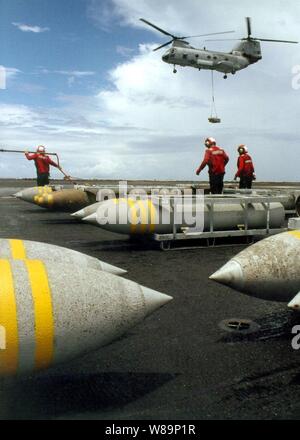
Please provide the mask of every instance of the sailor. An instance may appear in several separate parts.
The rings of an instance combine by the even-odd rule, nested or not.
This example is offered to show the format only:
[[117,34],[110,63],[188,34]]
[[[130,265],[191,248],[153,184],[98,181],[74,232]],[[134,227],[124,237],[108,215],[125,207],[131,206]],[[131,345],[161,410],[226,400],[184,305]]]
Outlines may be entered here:
[[237,149],[239,156],[237,162],[237,167],[238,169],[235,175],[234,179],[235,181],[238,177],[240,178],[239,187],[241,189],[252,189],[252,181],[256,179],[255,173],[254,172],[254,168],[252,159],[248,152],[246,145],[240,144]]
[[210,185],[210,190],[211,194],[222,194],[223,190],[223,183],[225,172],[225,167],[229,160],[228,156],[224,150],[216,145],[216,141],[213,137],[208,137],[205,141],[206,150],[204,158],[201,164],[196,171],[196,173],[198,176],[207,164],[208,168],[209,177]]
[[49,173],[50,165],[55,167],[61,170],[61,168],[58,164],[51,160],[49,156],[46,153],[45,147],[41,144],[37,149],[36,153],[31,153],[25,152],[25,155],[28,160],[34,160],[37,172],[37,186],[45,186],[49,184]]

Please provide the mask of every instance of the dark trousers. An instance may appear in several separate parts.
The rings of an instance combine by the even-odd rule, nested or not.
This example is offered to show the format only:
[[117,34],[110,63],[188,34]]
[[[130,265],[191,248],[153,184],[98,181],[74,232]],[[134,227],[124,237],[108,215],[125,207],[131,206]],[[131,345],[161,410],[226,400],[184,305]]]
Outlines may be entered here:
[[242,176],[240,177],[239,188],[242,189],[250,189],[252,188],[252,184],[253,178],[248,176]]
[[49,173],[38,173],[37,176],[37,186],[41,186],[40,187],[44,186],[49,185]]
[[211,174],[213,173],[209,174],[210,188],[211,195],[212,194],[222,194],[223,190],[223,186],[224,174]]

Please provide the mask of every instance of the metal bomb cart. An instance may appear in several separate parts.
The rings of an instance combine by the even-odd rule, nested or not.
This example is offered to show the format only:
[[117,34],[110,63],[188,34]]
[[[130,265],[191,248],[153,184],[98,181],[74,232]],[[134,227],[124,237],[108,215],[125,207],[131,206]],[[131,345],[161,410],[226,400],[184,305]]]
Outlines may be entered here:
[[[236,237],[244,237],[247,244],[253,241],[255,236],[263,237],[282,232],[286,230],[285,225],[285,211],[282,204],[286,197],[276,196],[218,195],[210,195],[204,197],[204,222],[202,231],[197,230],[193,227],[179,225],[175,223],[176,210],[180,209],[175,197],[171,202],[171,209],[173,210],[172,221],[172,233],[155,233],[151,237],[154,241],[159,243],[162,250],[209,247],[219,245],[224,245],[221,239],[229,239],[225,245],[233,245],[229,240]],[[192,202],[193,196],[187,196]]]

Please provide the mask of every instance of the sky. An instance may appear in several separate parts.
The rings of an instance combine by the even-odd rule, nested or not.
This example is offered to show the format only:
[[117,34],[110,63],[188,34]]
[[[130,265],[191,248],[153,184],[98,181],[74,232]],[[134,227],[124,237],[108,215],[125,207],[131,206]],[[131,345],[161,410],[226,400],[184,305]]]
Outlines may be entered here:
[[[215,72],[215,96],[218,115],[222,120],[221,124],[209,124],[208,119],[211,112],[211,75],[209,71],[178,67],[177,75],[172,73],[173,67],[160,59],[165,49],[153,52],[153,48],[167,41],[167,37],[140,22],[141,17],[176,35],[191,35],[234,30],[233,38],[243,38],[246,33],[245,16],[251,16],[254,37],[300,40],[300,2],[293,0],[184,0],[30,0],[0,0],[0,107],[0,148],[34,149],[42,143],[50,151],[57,152],[66,171],[73,176],[83,178],[200,180],[194,173],[204,155],[204,139],[212,135],[230,156],[225,179],[232,180],[236,170],[236,149],[239,144],[246,144],[253,158],[258,180],[286,181],[300,181],[300,45],[290,44],[262,43],[263,60],[225,79],[221,73]],[[0,177],[34,177],[35,171],[32,163],[18,155],[0,153]],[[229,52],[235,43],[231,41],[205,42],[200,38],[189,40],[196,47]],[[200,176],[201,180],[208,179],[205,169]],[[59,171],[53,170],[52,177],[59,177]],[[3,82],[3,71],[6,75],[5,89]]]

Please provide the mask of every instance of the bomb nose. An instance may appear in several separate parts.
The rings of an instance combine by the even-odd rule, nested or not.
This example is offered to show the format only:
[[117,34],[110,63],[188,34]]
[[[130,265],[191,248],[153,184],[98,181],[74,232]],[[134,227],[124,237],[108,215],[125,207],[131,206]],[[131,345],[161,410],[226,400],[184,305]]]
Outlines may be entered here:
[[145,300],[145,305],[146,315],[148,315],[152,313],[169,302],[173,299],[172,297],[144,286],[140,286],[143,292]]
[[288,308],[289,308],[298,312],[300,311],[300,293],[298,293],[288,304]]
[[209,277],[212,280],[225,285],[236,289],[242,285],[243,281],[243,274],[242,269],[239,263],[233,260],[231,260]]

